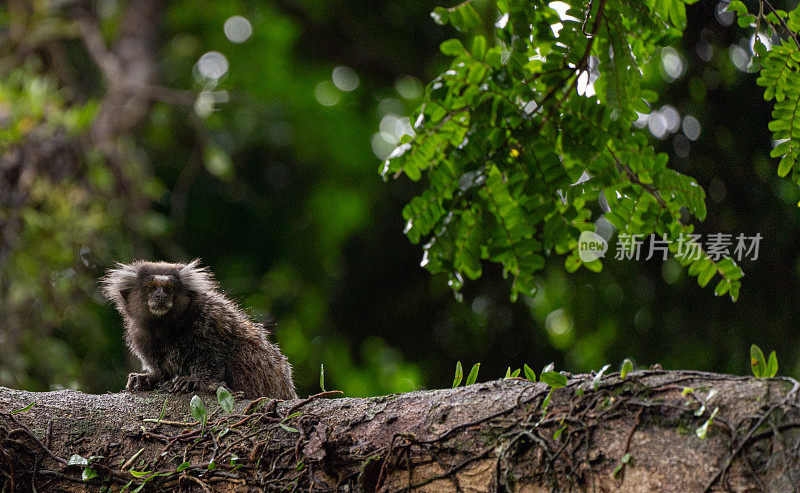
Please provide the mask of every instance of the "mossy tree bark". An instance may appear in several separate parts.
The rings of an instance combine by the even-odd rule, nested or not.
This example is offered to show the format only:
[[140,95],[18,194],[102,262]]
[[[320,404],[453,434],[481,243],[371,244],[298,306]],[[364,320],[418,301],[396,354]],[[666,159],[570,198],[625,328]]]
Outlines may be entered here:
[[[233,491],[276,489],[375,491],[421,490],[426,491],[519,491],[582,490],[673,491],[733,490],[791,491],[800,489],[800,416],[796,381],[788,378],[759,379],[688,371],[636,371],[621,380],[619,374],[607,375],[595,382],[592,375],[570,375],[567,387],[552,391],[546,385],[518,379],[496,381],[459,388],[362,399],[319,397],[292,401],[238,401],[230,414],[219,409],[215,396],[203,396],[209,415],[204,427],[190,415],[190,396],[154,393],[89,395],[73,391],[34,393],[0,388],[0,491],[97,491],[101,485],[116,491],[131,481],[128,492],[144,484],[144,490]],[[706,423],[707,434],[702,439],[697,432]]]

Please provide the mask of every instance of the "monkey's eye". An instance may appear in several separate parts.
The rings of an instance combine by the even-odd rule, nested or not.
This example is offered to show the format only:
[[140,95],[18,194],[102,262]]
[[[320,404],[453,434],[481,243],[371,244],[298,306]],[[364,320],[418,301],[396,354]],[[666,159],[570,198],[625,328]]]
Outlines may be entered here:
[[172,294],[174,290],[174,288],[173,287],[169,285],[165,285],[164,287],[164,291],[168,294]]
[[146,286],[149,292],[150,291],[155,291],[157,287],[154,283],[148,283]]

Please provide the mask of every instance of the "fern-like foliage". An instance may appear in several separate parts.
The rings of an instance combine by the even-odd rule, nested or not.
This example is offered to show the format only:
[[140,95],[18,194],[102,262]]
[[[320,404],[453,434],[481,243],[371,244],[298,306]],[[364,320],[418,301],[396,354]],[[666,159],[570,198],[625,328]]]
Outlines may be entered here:
[[[679,37],[686,23],[685,0],[615,0],[567,1],[570,7],[562,16],[542,0],[497,0],[480,8],[493,18],[483,20],[469,0],[452,8],[438,8],[432,13],[436,23],[453,25],[471,41],[447,40],[440,50],[453,58],[449,68],[429,84],[412,136],[407,136],[381,168],[384,178],[405,174],[411,180],[427,179],[428,188],[403,209],[408,239],[424,244],[423,265],[431,271],[449,273],[454,289],[482,274],[482,261],[498,262],[511,280],[511,297],[535,294],[534,274],[544,268],[546,256],[561,255],[570,272],[583,266],[597,272],[602,268],[601,258],[584,264],[577,251],[580,232],[593,230],[601,214],[622,234],[655,235],[669,240],[672,253],[704,287],[717,277],[715,294],[738,298],[742,271],[731,259],[714,259],[696,243],[697,256],[680,256],[682,248],[695,242],[689,217],[701,220],[706,216],[705,193],[694,179],[669,168],[667,154],[656,154],[644,131],[632,126],[639,113],[647,113],[658,95],[642,86],[642,66],[657,61],[661,48]],[[800,171],[792,165],[800,152],[800,120],[796,119],[800,89],[798,45],[788,42],[764,55],[761,83],[776,100],[774,130],[777,139],[789,139],[773,152],[784,156],[780,170],[800,183]],[[592,97],[578,92],[595,67],[599,72]],[[479,32],[492,23],[494,28],[489,40]],[[774,13],[772,26],[784,22]]]
[[[771,151],[771,157],[781,157],[777,174],[783,178],[791,173],[791,180],[800,185],[800,171],[795,167],[800,151],[800,47],[795,40],[783,40],[781,44],[774,46],[765,57],[762,50],[762,68],[756,84],[765,87],[764,98],[768,101],[775,101],[772,117],[775,119],[769,123],[769,128],[773,133],[774,140],[780,143]],[[789,21],[795,29],[800,28],[800,14],[793,11]]]

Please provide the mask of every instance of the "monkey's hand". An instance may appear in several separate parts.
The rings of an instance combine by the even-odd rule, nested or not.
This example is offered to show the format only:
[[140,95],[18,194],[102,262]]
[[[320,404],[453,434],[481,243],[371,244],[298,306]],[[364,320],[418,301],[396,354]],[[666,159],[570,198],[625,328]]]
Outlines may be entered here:
[[128,377],[126,388],[127,390],[132,392],[153,390],[156,386],[164,380],[162,375],[154,373],[131,373]]
[[172,379],[172,391],[178,393],[186,393],[194,391],[199,389],[203,386],[201,380],[195,376],[177,376]]

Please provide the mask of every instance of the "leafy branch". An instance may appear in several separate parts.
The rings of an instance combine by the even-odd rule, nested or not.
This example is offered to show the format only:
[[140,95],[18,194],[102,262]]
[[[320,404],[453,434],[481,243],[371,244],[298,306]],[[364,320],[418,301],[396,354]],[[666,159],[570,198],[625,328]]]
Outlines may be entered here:
[[[415,131],[425,139],[407,136],[383,166],[383,173],[404,174],[416,181],[426,172],[430,186],[404,210],[409,239],[415,243],[428,237],[423,265],[431,271],[447,273],[456,292],[462,285],[462,273],[473,280],[481,275],[481,261],[498,262],[512,279],[511,297],[536,293],[535,273],[544,267],[544,256],[563,255],[569,272],[584,266],[596,272],[603,268],[600,259],[585,263],[578,256],[579,236],[603,217],[628,234],[647,236],[655,234],[674,240],[692,237],[693,226],[684,220],[686,210],[701,221],[706,215],[705,194],[694,179],[669,168],[667,154],[657,154],[644,131],[631,125],[640,113],[648,113],[658,94],[644,87],[641,65],[652,61],[663,48],[679,37],[686,25],[685,6],[693,0],[591,1],[586,5],[576,2],[560,13],[541,3],[518,0],[496,0],[481,12],[493,12],[495,20],[491,38],[484,37],[486,25],[470,2],[434,10],[435,22],[451,25],[473,41],[469,44],[454,39],[443,42],[440,51],[454,58],[448,69],[428,86]],[[800,184],[800,172],[793,166],[800,155],[800,45],[795,38],[800,25],[800,11],[784,12],[760,1],[758,15],[748,14],[742,2],[734,0],[729,7],[740,15],[740,24],[779,27],[792,39],[768,50],[759,42],[755,43],[762,69],[758,83],[766,88],[765,98],[777,100],[770,127],[779,143],[772,156],[783,156],[778,172]],[[671,244],[670,250],[702,287],[719,275],[715,293],[737,299],[743,272],[731,259],[710,255],[692,238],[687,243],[700,251],[696,258],[680,258]],[[587,94],[581,83],[593,86],[595,95]],[[468,113],[453,126],[455,114]]]

